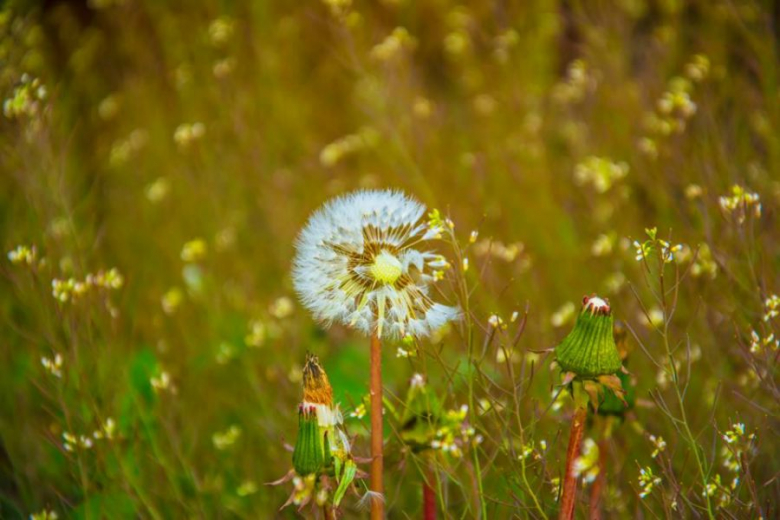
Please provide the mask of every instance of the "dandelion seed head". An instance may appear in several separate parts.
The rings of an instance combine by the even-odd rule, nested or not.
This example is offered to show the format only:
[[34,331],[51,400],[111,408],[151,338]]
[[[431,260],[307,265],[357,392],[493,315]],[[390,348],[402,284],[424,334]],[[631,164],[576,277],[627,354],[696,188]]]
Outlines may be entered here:
[[386,335],[395,338],[406,336],[421,337],[428,336],[450,321],[459,318],[459,309],[434,302],[430,296],[430,286],[436,279],[435,273],[449,266],[443,256],[417,248],[442,233],[440,227],[420,221],[426,209],[422,204],[398,191],[384,190],[369,190],[356,192],[332,200],[314,213],[299,237],[293,272],[294,286],[301,300],[317,319],[328,325],[339,322],[367,334]]

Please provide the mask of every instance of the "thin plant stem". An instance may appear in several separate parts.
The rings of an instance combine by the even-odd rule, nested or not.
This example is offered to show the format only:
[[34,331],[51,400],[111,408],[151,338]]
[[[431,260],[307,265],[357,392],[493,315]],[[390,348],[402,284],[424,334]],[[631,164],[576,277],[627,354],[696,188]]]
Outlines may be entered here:
[[[473,322],[469,302],[470,295],[465,277],[460,275],[457,279],[461,302],[465,317],[468,348],[468,365],[469,369],[467,378],[468,392],[468,401],[470,421],[474,425],[476,416],[474,384],[476,368],[476,361],[474,357],[474,337]],[[487,519],[487,505],[484,492],[482,478],[482,469],[479,460],[478,445],[473,445],[472,453],[480,512],[479,518]],[[450,231],[450,238],[456,258],[457,265],[463,265],[463,253],[453,233]]]
[[[377,334],[371,334],[370,357],[370,399],[371,421],[371,452],[372,460],[371,465],[370,488],[373,493],[383,494],[383,403],[381,369],[381,342]],[[373,499],[371,503],[371,520],[380,520],[384,519],[384,501],[379,499]]]
[[593,484],[591,491],[589,509],[589,520],[600,520],[602,516],[601,502],[603,490],[606,484],[607,458],[607,454],[608,440],[605,438],[599,442],[599,469],[597,477]]
[[559,520],[571,520],[574,516],[574,509],[576,500],[577,486],[578,479],[574,472],[575,461],[579,457],[581,441],[583,436],[585,424],[587,416],[587,406],[581,406],[576,409],[573,417],[567,455],[561,504],[559,515]]

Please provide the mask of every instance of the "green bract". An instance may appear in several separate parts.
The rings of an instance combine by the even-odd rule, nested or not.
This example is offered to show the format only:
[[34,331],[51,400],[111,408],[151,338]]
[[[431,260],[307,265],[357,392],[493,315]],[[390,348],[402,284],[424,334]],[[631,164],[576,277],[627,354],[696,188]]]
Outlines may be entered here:
[[585,298],[583,308],[577,319],[574,328],[569,334],[555,349],[557,361],[564,372],[570,372],[579,377],[592,378],[600,376],[614,374],[620,370],[622,363],[613,336],[613,318],[608,304],[599,297]]
[[323,441],[323,436],[320,429],[315,409],[304,405],[300,407],[299,416],[299,431],[293,454],[293,466],[297,474],[302,476],[319,473],[324,466],[325,458],[325,449]]

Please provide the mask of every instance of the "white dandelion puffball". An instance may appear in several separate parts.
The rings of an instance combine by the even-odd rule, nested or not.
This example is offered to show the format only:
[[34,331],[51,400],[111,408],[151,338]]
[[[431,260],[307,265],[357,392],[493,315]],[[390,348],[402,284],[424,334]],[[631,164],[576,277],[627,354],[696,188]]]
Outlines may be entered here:
[[430,286],[434,281],[434,271],[444,269],[448,265],[443,256],[417,248],[440,234],[441,228],[432,228],[420,221],[426,206],[398,191],[384,190],[356,191],[329,201],[312,215],[299,237],[293,271],[294,286],[303,304],[321,321],[328,325],[339,322],[368,334],[386,335],[395,338],[411,335],[417,337],[427,336],[448,322],[459,317],[458,308],[435,303],[430,296]]

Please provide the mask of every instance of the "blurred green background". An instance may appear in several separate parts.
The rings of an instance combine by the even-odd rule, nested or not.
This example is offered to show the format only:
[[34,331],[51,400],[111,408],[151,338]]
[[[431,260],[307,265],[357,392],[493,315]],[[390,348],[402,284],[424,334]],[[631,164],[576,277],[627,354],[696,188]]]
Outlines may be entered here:
[[[547,515],[554,515],[568,432],[566,406],[549,408],[558,376],[544,352],[565,336],[583,293],[608,296],[617,317],[631,327],[629,362],[639,397],[634,420],[613,432],[605,505],[607,518],[702,515],[704,486],[685,443],[651,391],[674,403],[675,387],[686,387],[687,418],[709,464],[713,501],[724,518],[777,514],[778,409],[776,319],[768,300],[779,291],[780,111],[777,3],[727,0],[464,2],[422,0],[270,2],[101,0],[4,2],[0,19],[0,92],[4,101],[0,130],[0,242],[10,257],[0,265],[0,518],[20,518],[47,510],[66,518],[295,518],[294,507],[278,513],[292,486],[263,486],[288,472],[301,392],[300,371],[307,349],[319,355],[342,405],[358,456],[368,455],[367,420],[348,416],[364,396],[368,378],[368,341],[339,326],[325,332],[295,300],[289,276],[296,235],[314,209],[332,196],[359,188],[400,188],[451,218],[463,247],[474,229],[480,236],[466,251],[471,269],[455,265],[449,281],[463,275],[473,290],[470,306],[483,373],[475,395],[484,407],[472,424],[484,441],[478,446],[490,518],[541,517],[528,498],[533,489]],[[389,402],[402,403],[413,373],[422,373],[448,410],[466,403],[467,344],[462,324],[421,345],[413,358],[398,357],[396,344],[385,344],[384,377]],[[386,468],[390,517],[419,517],[419,469],[388,417]],[[437,462],[445,479],[445,516],[475,518],[472,458],[441,455]],[[666,268],[666,303],[658,299],[658,270],[636,260],[635,240],[643,242],[652,226],[664,240],[686,245]],[[512,376],[486,324],[493,313],[505,320],[528,307],[527,326],[511,358]],[[736,422],[755,437],[735,470],[722,436]],[[639,469],[647,466],[664,477],[649,497],[640,497]],[[534,440],[525,483],[518,481],[519,453]],[[671,345],[681,380],[671,380],[663,338]],[[651,433],[669,443],[661,458],[652,457]],[[443,301],[457,301],[452,282],[440,284]],[[498,388],[523,388],[518,407]],[[511,345],[517,321],[495,340]],[[347,517],[360,516],[350,495],[344,505]],[[653,329],[667,318],[668,335]],[[82,288],[89,273],[100,280]]]

